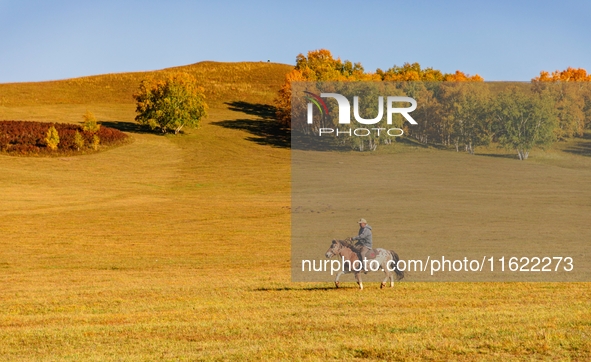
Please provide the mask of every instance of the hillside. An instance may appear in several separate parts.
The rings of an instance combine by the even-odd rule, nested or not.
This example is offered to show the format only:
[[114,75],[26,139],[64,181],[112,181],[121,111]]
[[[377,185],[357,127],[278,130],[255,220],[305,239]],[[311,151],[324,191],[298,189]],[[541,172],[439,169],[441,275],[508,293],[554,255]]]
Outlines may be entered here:
[[293,66],[282,64],[258,62],[245,62],[229,63],[205,61],[189,65],[170,68],[155,71],[107,74],[44,82],[16,83],[0,84],[0,107],[31,106],[66,104],[126,104],[133,103],[132,95],[137,88],[140,81],[149,76],[158,76],[163,73],[178,71],[186,72],[192,74],[204,88],[210,105],[217,105],[221,103],[239,100],[244,101],[253,101],[267,103],[272,101],[278,88],[284,80],[284,76]]

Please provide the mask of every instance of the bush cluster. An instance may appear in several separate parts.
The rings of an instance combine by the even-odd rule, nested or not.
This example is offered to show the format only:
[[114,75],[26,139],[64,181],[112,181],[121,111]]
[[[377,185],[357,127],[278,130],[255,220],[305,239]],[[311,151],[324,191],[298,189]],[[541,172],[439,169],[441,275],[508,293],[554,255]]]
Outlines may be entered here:
[[[101,146],[111,146],[122,142],[126,140],[128,136],[124,133],[118,130],[106,127],[102,127],[96,132],[92,132],[84,129],[78,125],[58,123],[49,123],[26,121],[0,121],[0,152],[25,155],[34,154],[76,153],[96,149],[95,145],[97,136]],[[47,140],[48,132],[51,127],[55,128],[59,136],[59,142],[55,151],[48,147]]]

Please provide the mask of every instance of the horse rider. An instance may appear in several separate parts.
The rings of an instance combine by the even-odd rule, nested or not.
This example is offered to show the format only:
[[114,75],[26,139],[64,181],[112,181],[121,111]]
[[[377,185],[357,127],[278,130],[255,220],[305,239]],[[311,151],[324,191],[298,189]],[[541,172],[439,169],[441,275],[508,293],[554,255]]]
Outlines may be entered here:
[[372,230],[371,226],[367,224],[367,221],[362,217],[358,222],[360,228],[357,236],[351,237],[351,240],[357,240],[355,246],[360,247],[360,252],[359,252],[361,260],[363,261],[363,258],[370,259],[375,259],[375,254],[370,252],[372,249]]

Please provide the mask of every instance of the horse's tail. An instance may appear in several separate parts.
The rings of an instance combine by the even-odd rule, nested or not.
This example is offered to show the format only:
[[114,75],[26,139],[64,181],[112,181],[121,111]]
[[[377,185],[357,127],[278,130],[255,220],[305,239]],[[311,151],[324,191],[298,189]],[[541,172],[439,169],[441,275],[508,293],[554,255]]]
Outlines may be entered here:
[[396,266],[395,271],[395,272],[397,276],[397,280],[400,280],[404,278],[404,271],[399,270],[398,267],[398,263],[400,259],[397,253],[392,250],[388,250],[391,254]]

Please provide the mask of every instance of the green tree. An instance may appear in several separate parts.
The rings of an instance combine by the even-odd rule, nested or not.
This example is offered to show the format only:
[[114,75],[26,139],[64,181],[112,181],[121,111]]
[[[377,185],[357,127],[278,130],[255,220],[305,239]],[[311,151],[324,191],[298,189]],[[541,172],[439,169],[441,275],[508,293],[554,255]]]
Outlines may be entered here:
[[591,90],[590,83],[586,82],[570,82],[566,81],[546,82],[542,81],[538,82],[534,80],[532,83],[532,90],[537,93],[541,94],[545,93],[554,100],[557,113],[558,124],[555,130],[555,133],[558,140],[565,140],[565,139],[583,135],[587,116],[585,112]]
[[450,143],[453,143],[457,152],[462,146],[469,154],[474,154],[477,146],[489,145],[493,134],[488,109],[490,95],[488,86],[480,82],[447,82],[441,85],[440,95],[442,103],[442,124],[447,125],[449,132]]
[[387,99],[383,95],[405,95],[402,91],[396,88],[396,84],[389,82],[374,82],[370,83],[348,82],[337,83],[339,86],[337,93],[344,95],[349,101],[352,108],[352,119],[358,116],[364,119],[374,119],[379,116],[378,111],[378,106],[381,97],[382,107],[382,117],[377,123],[369,125],[358,124],[355,120],[350,124],[341,125],[336,123],[332,126],[347,131],[355,132],[356,127],[368,128],[371,132],[361,131],[362,136],[344,137],[341,142],[361,151],[375,151],[380,144],[390,144],[395,141],[397,137],[387,133],[387,129],[395,127],[400,128],[404,125],[404,118],[399,114],[394,114],[392,121],[392,125],[387,125],[387,117],[384,112],[387,107],[386,103]]
[[172,131],[177,135],[183,127],[192,128],[198,127],[200,120],[207,116],[207,106],[202,88],[197,86],[195,78],[186,73],[175,73],[162,80],[149,79],[141,81],[138,91],[133,95],[136,102],[136,120],[141,124],[148,125],[152,129],[158,129],[164,133]]
[[402,94],[414,98],[418,105],[416,110],[412,112],[413,117],[419,124],[410,126],[406,123],[400,122],[405,133],[413,137],[424,144],[437,142],[442,140],[441,105],[436,96],[436,92],[442,83],[440,82],[401,82],[396,85],[402,90]]
[[514,87],[498,94],[495,101],[493,113],[498,125],[500,131],[499,142],[504,147],[516,150],[520,160],[527,159],[532,148],[536,146],[543,147],[549,146],[555,139],[554,129],[557,123],[553,99],[545,95],[539,96],[533,93],[527,93]]
[[591,74],[588,74],[585,69],[569,67],[562,71],[557,70],[551,73],[545,71],[541,71],[539,76],[532,79],[532,89],[537,92],[549,92],[555,100],[558,113],[558,126],[555,131],[558,139],[563,139],[578,136],[582,136],[584,128],[591,126]]

